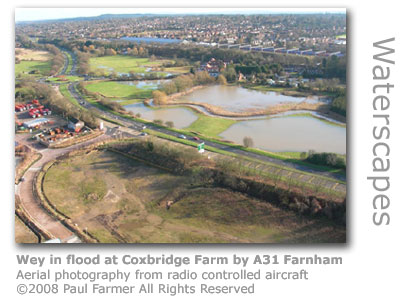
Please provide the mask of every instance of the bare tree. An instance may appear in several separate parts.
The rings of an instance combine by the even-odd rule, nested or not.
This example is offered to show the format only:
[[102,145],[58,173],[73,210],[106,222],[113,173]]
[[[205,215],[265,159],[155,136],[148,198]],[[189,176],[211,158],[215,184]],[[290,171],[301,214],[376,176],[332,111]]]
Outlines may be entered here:
[[246,147],[252,147],[254,146],[254,142],[252,138],[247,136],[246,135],[243,139],[243,145]]

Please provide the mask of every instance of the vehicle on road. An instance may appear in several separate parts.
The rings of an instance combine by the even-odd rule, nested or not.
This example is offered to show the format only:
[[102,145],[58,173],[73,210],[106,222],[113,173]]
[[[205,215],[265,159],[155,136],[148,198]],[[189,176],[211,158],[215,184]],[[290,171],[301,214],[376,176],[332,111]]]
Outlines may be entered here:
[[141,127],[143,131],[145,129],[147,128],[146,125],[144,125]]
[[149,133],[143,132],[139,135],[142,136],[147,136],[148,134]]
[[196,136],[195,136],[191,138],[194,140],[197,141],[201,140],[200,139],[200,138]]
[[182,134],[180,134],[179,136],[178,134],[178,138],[185,139],[186,139],[186,136]]

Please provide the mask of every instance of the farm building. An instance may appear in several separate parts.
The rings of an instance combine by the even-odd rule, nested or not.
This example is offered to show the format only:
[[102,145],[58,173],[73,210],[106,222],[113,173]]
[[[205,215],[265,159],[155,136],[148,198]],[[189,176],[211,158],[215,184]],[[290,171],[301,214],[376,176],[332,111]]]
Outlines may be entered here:
[[33,128],[47,123],[50,121],[46,118],[38,118],[36,119],[24,122],[23,125],[24,127],[29,128]]
[[84,127],[84,122],[81,121],[75,118],[69,118],[68,126],[68,130],[69,129],[73,131],[78,132]]

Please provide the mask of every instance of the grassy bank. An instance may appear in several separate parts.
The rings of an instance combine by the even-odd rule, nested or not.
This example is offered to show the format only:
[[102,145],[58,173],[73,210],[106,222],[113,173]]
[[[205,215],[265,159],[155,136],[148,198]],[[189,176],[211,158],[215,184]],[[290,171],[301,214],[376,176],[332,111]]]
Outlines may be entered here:
[[78,102],[71,94],[68,89],[68,85],[60,85],[59,88],[60,93],[73,104],[82,109],[84,109]]
[[165,63],[172,62],[169,60],[151,60],[148,58],[138,58],[133,56],[125,55],[116,55],[114,56],[110,56],[94,57],[90,58],[90,67],[92,72],[102,72],[108,75],[113,72],[120,73],[124,73],[129,74],[130,72],[139,73],[145,73],[147,68],[160,67]]
[[185,129],[187,130],[197,132],[203,135],[207,136],[218,137],[218,135],[228,129],[232,125],[238,121],[234,121],[236,120],[208,116],[194,112],[197,115],[198,119]]
[[[261,201],[241,193],[222,188],[208,188],[194,182],[196,178],[176,175],[114,153],[105,151],[98,151],[84,155],[74,156],[60,162],[49,169],[44,180],[43,188],[48,197],[59,210],[63,211],[81,228],[85,228],[102,243],[233,243],[264,242],[269,243],[330,242],[343,242],[345,238],[345,229],[325,220],[306,217]],[[172,202],[170,208],[166,208],[168,202]]]
[[[235,153],[220,149],[207,145],[205,145],[205,150],[219,154],[220,154],[226,157],[230,157],[238,159],[238,161],[245,161],[250,162],[251,167],[244,167],[251,171],[255,171],[256,174],[260,174],[260,170],[256,170],[257,165],[262,165],[271,166],[277,169],[285,170],[290,173],[297,173],[301,175],[307,175],[322,180],[326,181],[340,184],[344,184],[345,182],[338,180],[297,170],[288,167],[280,166],[276,164],[268,162],[263,162],[257,159],[240,155]],[[154,136],[196,148],[197,147],[197,143],[191,140],[176,137],[149,129],[145,129],[144,131]],[[277,154],[277,155],[272,154],[275,158],[287,161],[291,160],[293,163],[299,162],[303,162],[296,159]],[[299,183],[311,189],[315,188],[315,186],[311,184],[301,182]],[[331,192],[333,191],[329,189],[325,191],[330,195],[334,194],[341,197],[344,195]],[[286,183],[289,180],[284,175],[278,179]],[[276,179],[274,175],[270,173],[264,173],[265,176]],[[317,165],[310,164],[305,162],[305,164],[310,165],[316,166]]]
[[127,99],[144,99],[152,97],[152,89],[146,88],[137,88],[134,86],[123,84],[113,81],[99,81],[101,82],[87,84],[85,88],[89,91],[100,94],[106,97],[118,98]]

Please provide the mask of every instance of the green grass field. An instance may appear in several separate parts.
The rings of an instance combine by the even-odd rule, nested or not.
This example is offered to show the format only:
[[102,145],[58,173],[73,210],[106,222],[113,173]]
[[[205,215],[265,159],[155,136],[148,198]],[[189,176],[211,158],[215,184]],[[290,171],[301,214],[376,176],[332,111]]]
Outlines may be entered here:
[[[255,242],[282,243],[341,241],[345,239],[345,230],[320,219],[307,218],[287,210],[281,209],[243,194],[220,188],[195,186],[193,177],[175,175],[118,154],[107,151],[100,151],[68,158],[51,167],[44,178],[43,188],[46,195],[59,210],[67,215],[82,229],[86,227],[90,233],[104,243],[250,243]],[[167,200],[175,201],[169,210],[165,208]]]
[[73,62],[72,57],[68,52],[64,52],[66,55],[68,59],[68,65],[66,70],[66,74],[69,74],[71,71],[73,66]]
[[170,67],[164,68],[165,73],[166,72],[175,73],[189,73],[191,68],[191,66],[183,66],[181,67]]
[[137,73],[145,73],[147,67],[160,67],[162,64],[171,62],[168,60],[156,60],[152,61],[148,58],[137,58],[132,56],[124,55],[117,55],[113,56],[92,57],[90,60],[90,67],[92,72],[103,71],[107,75],[113,72],[122,73],[130,73],[131,71]]
[[77,106],[83,109],[83,108],[78,102],[71,94],[68,89],[68,85],[61,85],[60,84],[59,89],[62,95],[72,103]]
[[228,129],[232,125],[238,121],[231,119],[227,119],[207,116],[202,114],[196,113],[199,118],[184,130],[194,131],[206,136],[218,137],[218,135]]
[[92,92],[99,93],[106,97],[113,97],[127,99],[144,99],[152,97],[152,89],[146,88],[137,88],[134,86],[123,84],[117,82],[111,81],[101,81],[95,83],[87,84],[86,89]]
[[47,80],[45,81],[50,82],[62,83],[75,82],[82,81],[83,79],[82,77],[76,76],[65,76],[62,78],[55,77],[47,78]]
[[29,72],[34,71],[38,71],[39,73],[40,74],[35,74],[32,76],[44,76],[48,75],[51,69],[51,62],[49,61],[36,61],[32,60],[34,61],[20,61],[20,63],[16,64],[15,65],[15,76],[26,74],[29,74]]

